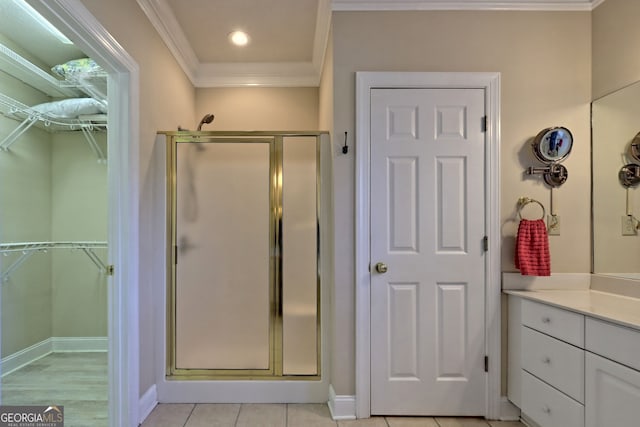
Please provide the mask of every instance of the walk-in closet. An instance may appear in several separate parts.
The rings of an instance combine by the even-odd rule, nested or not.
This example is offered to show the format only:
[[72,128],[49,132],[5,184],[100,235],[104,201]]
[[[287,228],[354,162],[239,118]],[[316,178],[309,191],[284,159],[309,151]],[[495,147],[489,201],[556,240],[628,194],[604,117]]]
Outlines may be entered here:
[[107,426],[107,308],[107,211],[107,76],[102,68],[41,17],[22,0],[2,0],[0,4],[0,264],[1,340],[0,389],[2,405],[42,405],[63,407],[65,426]]

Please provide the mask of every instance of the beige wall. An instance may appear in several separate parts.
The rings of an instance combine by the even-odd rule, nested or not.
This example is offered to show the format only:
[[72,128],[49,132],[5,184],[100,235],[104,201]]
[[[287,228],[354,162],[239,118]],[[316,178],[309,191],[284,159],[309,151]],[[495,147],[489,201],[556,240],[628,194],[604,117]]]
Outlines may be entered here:
[[196,90],[195,103],[196,121],[182,126],[188,129],[195,130],[199,121],[205,114],[210,113],[215,114],[215,120],[210,124],[203,125],[203,130],[262,130],[266,131],[285,130],[318,130],[318,88],[277,88],[245,87],[243,88],[201,88]]
[[640,57],[638,53],[640,48],[640,26],[637,22],[640,18],[640,2],[632,0],[606,0],[592,12],[593,75],[592,92],[595,99],[636,81],[640,80]]
[[[50,216],[52,199],[50,189],[51,175],[51,152],[50,135],[38,128],[31,128],[6,152],[0,151],[0,242],[48,241],[51,237],[51,223]],[[51,337],[51,254],[35,254],[13,273],[7,283],[0,283],[2,295],[1,320],[2,358]],[[0,72],[0,92],[26,104],[35,104],[49,100],[43,94]],[[20,123],[0,115],[0,140],[5,138]],[[19,253],[0,257],[0,271],[4,271],[19,257]]]
[[[52,178],[51,185],[52,203],[51,220],[53,241],[107,241],[107,165],[98,163],[96,156],[90,148],[81,132],[64,132],[52,135]],[[107,278],[81,250],[57,250],[52,252],[52,335],[56,337],[107,337]],[[93,134],[106,155],[106,132]],[[103,249],[95,249],[96,254],[107,264],[107,251]]]
[[[551,238],[552,271],[557,272],[590,272],[589,161],[589,102],[591,98],[591,15],[587,12],[336,12],[333,16],[334,84],[334,135],[342,135],[345,130],[354,135],[355,115],[355,71],[436,71],[501,72],[501,217],[503,240],[502,271],[513,271],[513,250],[516,227],[515,208],[518,196],[534,197],[549,207],[549,191],[539,177],[531,178],[523,175],[524,168],[535,164],[527,144],[542,128],[557,125],[566,126],[573,131],[575,142],[573,152],[565,164],[569,171],[568,183],[556,191],[555,212],[561,216],[562,235]],[[341,355],[333,359],[333,384],[337,394],[353,394],[355,376],[354,261],[354,159],[353,154],[334,158],[335,201],[336,270],[334,296],[335,323],[334,352]]]
[[163,213],[163,181],[164,165],[160,160],[162,147],[154,142],[157,130],[176,129],[179,124],[185,126],[194,122],[194,89],[159,36],[135,1],[127,0],[81,0],[85,6],[136,61],[140,70],[140,150],[139,154],[140,200],[139,300],[140,338],[140,390],[143,394],[155,381],[155,364],[154,323],[158,322],[156,306],[149,303],[156,294],[165,290],[164,274],[165,268],[164,237],[164,223],[162,215],[158,215],[158,205]]

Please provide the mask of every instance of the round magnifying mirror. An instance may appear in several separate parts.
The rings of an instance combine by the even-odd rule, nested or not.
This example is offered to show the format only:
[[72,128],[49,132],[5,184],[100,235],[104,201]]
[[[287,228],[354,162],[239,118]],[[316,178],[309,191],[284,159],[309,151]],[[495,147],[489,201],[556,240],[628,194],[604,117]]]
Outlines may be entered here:
[[571,133],[566,127],[553,127],[544,129],[537,134],[532,144],[534,154],[538,160],[546,164],[555,163],[562,161],[568,156],[571,150],[573,142],[573,138]]

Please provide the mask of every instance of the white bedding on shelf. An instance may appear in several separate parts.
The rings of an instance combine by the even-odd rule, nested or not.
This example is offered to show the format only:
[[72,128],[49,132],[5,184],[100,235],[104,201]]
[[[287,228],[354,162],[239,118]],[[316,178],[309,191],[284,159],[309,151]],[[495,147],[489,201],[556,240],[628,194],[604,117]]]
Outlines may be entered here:
[[79,89],[88,95],[101,101],[106,100],[107,94],[107,72],[91,58],[81,58],[72,60],[62,64],[58,64],[51,68],[52,72],[63,79],[66,84]]
[[83,115],[90,115],[107,113],[106,105],[92,98],[71,98],[62,100],[44,103],[33,106],[31,109],[37,112],[50,117],[68,119],[73,119]]

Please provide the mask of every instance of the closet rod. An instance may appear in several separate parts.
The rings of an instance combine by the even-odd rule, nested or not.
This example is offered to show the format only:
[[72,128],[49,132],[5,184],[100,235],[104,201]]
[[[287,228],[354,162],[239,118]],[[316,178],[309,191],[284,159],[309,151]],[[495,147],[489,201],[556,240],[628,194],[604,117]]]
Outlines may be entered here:
[[38,252],[45,252],[50,249],[61,249],[82,250],[96,266],[101,273],[105,273],[107,268],[105,264],[95,252],[94,249],[104,248],[108,247],[107,242],[95,241],[62,241],[60,242],[28,242],[6,243],[0,243],[0,254],[7,256],[11,253],[20,252],[20,256],[2,273],[1,279],[2,283],[6,282],[14,271],[18,268],[29,258],[34,254]]

